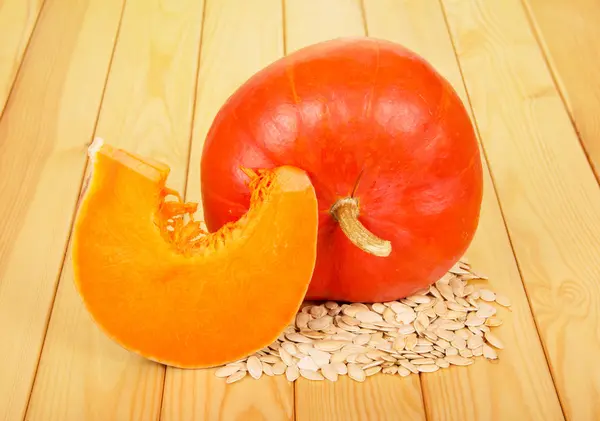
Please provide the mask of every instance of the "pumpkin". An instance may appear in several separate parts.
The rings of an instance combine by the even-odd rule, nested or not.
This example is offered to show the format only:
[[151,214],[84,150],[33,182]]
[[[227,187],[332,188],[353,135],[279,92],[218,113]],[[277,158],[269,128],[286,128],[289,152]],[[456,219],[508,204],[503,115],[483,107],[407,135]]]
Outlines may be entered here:
[[451,85],[422,57],[396,43],[369,38],[341,38],[308,46],[276,61],[255,74],[234,92],[220,108],[207,134],[201,158],[201,185],[206,224],[211,232],[244,214],[251,198],[244,188],[244,174],[238,167],[270,168],[286,164],[304,169],[309,175],[316,190],[319,206],[319,232],[317,261],[307,298],[370,302],[392,300],[404,297],[430,285],[446,273],[468,248],[478,225],[482,196],[482,166],[478,144],[468,113]]
[[[79,205],[74,231],[73,250],[74,277],[77,289],[93,319],[109,337],[126,349],[163,364],[184,368],[210,367],[240,359],[261,349],[275,341],[293,319],[305,296],[315,266],[318,223],[317,199],[309,178],[304,171],[287,165],[263,171],[246,171],[251,204],[247,213],[212,234],[207,234],[193,218],[197,204],[181,202],[178,194],[165,186],[169,168],[165,165],[104,144],[98,149],[97,143],[92,154],[93,173]],[[297,222],[301,218],[303,223],[300,230]]]

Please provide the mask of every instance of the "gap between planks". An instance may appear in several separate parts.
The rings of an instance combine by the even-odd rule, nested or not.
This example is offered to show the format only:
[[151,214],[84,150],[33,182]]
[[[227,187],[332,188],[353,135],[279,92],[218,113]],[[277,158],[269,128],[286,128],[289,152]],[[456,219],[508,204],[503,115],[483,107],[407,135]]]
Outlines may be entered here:
[[[551,77],[572,125],[573,129],[576,134],[582,150],[598,183],[600,184],[600,177],[599,168],[597,168],[598,163],[594,162],[593,152],[586,146],[586,139],[580,128],[574,111],[567,100],[568,90],[565,84],[561,83],[561,76],[559,71],[553,63],[550,49],[544,39],[545,38],[541,29],[537,22],[534,12],[529,0],[520,0],[523,10],[535,39],[541,52],[548,71]],[[590,142],[594,141],[590,133]],[[577,7],[577,3],[573,2],[574,7]],[[588,116],[584,115],[582,121]],[[598,47],[600,49],[600,41]],[[586,123],[584,120],[582,124]],[[553,7],[552,5],[547,7]]]
[[[16,46],[12,47],[17,51],[13,51],[14,59],[17,63],[13,66],[14,72],[7,71],[7,74],[0,75],[0,122],[4,113],[5,107],[11,96],[26,55],[34,32],[47,0],[38,0],[33,7],[35,16],[31,25],[27,25],[30,19],[25,22],[23,30],[26,32],[24,45],[21,49]],[[15,0],[11,3],[6,0],[0,9],[0,29],[3,28],[15,29],[11,26],[2,24],[3,19],[11,20],[13,24],[16,18],[13,14],[17,14],[17,11],[12,10],[10,15],[6,14],[6,8],[13,6],[16,7],[21,7],[26,10],[18,9],[19,12],[27,14],[29,6],[26,0]],[[18,37],[13,37],[9,34],[3,37],[0,33],[0,39],[9,41],[3,41],[5,44],[4,48],[11,46],[11,42],[16,42]],[[9,86],[2,89],[2,84]],[[5,61],[4,66],[8,66]]]
[[[507,224],[505,213],[498,191],[497,184],[492,171],[488,169],[493,190],[502,219],[510,248],[514,257],[516,267],[520,277],[527,302],[533,314],[532,301],[530,297],[530,293],[524,280],[524,274],[516,254],[514,243]],[[440,6],[448,36],[452,45],[453,52],[464,90],[466,101],[470,111],[471,116],[475,115],[469,91],[466,87],[466,82],[464,74],[453,37],[451,32],[446,10],[444,5],[443,0],[437,0]],[[533,320],[537,337],[543,349],[545,359],[545,363],[551,376],[563,416],[566,417],[565,410],[561,398],[556,389],[556,380],[552,372],[548,352],[544,342],[541,337],[540,331],[536,317],[534,315]],[[489,166],[489,158],[484,144],[480,140],[480,144],[483,156],[484,156]],[[481,139],[481,131],[476,119],[473,117],[473,122],[478,138]]]

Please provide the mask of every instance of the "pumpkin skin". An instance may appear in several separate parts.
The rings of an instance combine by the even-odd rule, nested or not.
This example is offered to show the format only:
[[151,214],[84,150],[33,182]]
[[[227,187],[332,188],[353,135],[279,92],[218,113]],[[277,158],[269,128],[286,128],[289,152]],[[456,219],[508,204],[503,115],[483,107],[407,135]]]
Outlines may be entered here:
[[[93,174],[79,206],[73,237],[73,258],[75,285],[94,321],[109,337],[124,348],[154,361],[181,368],[199,368],[216,366],[243,358],[273,343],[294,318],[303,300],[310,282],[316,259],[318,220],[317,197],[306,173],[294,167],[284,166],[257,174],[248,171],[252,206],[239,220],[212,234],[203,233],[196,221],[184,222],[181,216],[194,214],[197,205],[165,199],[175,193],[164,186],[170,169],[163,164],[104,145],[93,157]],[[308,222],[299,230],[293,220],[301,217]],[[286,284],[281,284],[282,272],[286,277]]]
[[[468,113],[451,85],[423,58],[395,43],[369,38],[342,38],[313,45],[297,51],[273,63],[253,76],[235,92],[219,110],[207,135],[201,160],[201,185],[206,224],[209,230],[215,230],[240,216],[248,208],[249,197],[243,186],[244,176],[239,167],[268,168],[285,164],[297,166],[307,171],[316,190],[319,203],[319,233],[317,261],[307,298],[368,302],[386,301],[404,297],[435,282],[466,252],[478,225],[482,196],[482,166],[478,144]],[[332,206],[350,196],[358,202],[358,221],[375,236],[391,242],[392,250],[386,258],[366,253],[351,242],[331,213]]]

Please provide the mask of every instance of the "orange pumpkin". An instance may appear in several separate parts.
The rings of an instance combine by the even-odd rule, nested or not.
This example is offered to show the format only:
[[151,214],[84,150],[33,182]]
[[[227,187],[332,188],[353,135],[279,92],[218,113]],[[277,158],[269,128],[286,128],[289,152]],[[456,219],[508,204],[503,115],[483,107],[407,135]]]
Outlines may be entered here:
[[211,367],[242,358],[272,343],[293,319],[306,293],[316,261],[318,213],[315,191],[306,173],[298,168],[287,166],[257,172],[247,171],[252,202],[248,212],[239,219],[210,234],[204,231],[193,217],[197,204],[182,202],[178,194],[165,187],[169,169],[166,165],[103,144],[92,156],[93,172],[80,204],[74,229],[73,255],[76,286],[90,314],[105,333],[122,346],[149,359],[172,366],[188,368]]

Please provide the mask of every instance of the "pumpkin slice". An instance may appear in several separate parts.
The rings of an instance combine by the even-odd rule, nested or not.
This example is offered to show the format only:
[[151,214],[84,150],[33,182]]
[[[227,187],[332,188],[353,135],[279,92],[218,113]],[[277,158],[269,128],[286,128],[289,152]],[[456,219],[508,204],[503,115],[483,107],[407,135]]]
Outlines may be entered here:
[[245,357],[271,344],[294,318],[309,286],[316,260],[318,213],[315,191],[306,173],[298,168],[287,166],[256,172],[246,170],[253,203],[245,215],[214,233],[207,233],[193,217],[197,204],[182,202],[177,193],[165,187],[169,169],[166,165],[105,145],[91,147],[92,176],[81,200],[74,231],[73,250],[75,284],[92,317],[105,333],[124,348],[163,364],[184,368],[196,368],[216,366]]

